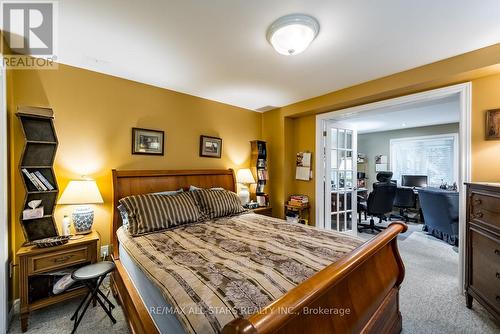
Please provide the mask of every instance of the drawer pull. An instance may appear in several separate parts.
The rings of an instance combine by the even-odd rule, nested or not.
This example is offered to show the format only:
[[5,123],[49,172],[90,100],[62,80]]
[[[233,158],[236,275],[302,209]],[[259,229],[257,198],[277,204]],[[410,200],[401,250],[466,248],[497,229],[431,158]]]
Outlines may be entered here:
[[499,279],[500,279],[500,273],[497,272],[496,274],[496,278]]
[[478,212],[474,214],[474,218],[482,218],[483,217],[483,213],[479,211],[480,212]]
[[497,249],[496,248],[494,252],[496,255],[500,255],[500,251]]
[[496,301],[499,302],[500,302],[500,296],[496,296]]
[[61,263],[65,262],[71,258],[73,256],[69,255],[68,256],[64,256],[56,258],[53,259],[53,262],[57,263]]
[[480,205],[482,202],[482,200],[480,199],[475,199],[473,202],[474,205]]

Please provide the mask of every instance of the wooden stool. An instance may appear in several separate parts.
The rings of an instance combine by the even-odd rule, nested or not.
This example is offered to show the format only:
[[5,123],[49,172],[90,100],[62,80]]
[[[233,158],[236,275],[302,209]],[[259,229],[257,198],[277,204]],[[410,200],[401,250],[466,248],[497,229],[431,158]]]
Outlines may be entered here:
[[[107,275],[115,269],[115,263],[108,261],[105,261],[85,266],[78,269],[72,273],[72,278],[76,281],[82,281],[89,290],[86,296],[84,297],[71,319],[75,321],[72,334],[75,332],[81,321],[88,307],[92,301],[96,302],[97,301],[104,310],[114,324],[116,321],[111,312],[115,306],[112,303],[100,290],[100,286]],[[101,297],[109,304],[108,308],[100,298]],[[78,314],[83,305],[83,311],[79,316]]]

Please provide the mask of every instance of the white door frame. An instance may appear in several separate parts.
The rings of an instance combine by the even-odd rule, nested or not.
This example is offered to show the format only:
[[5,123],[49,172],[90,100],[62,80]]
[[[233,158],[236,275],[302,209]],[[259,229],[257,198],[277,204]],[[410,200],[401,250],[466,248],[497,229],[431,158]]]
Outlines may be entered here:
[[[372,114],[378,110],[401,106],[410,105],[417,102],[424,102],[455,95],[459,95],[460,105],[459,148],[459,187],[460,195],[459,218],[459,279],[460,289],[463,294],[464,290],[465,276],[465,254],[464,250],[465,244],[466,200],[464,182],[470,182],[471,178],[471,119],[472,87],[471,82],[455,85],[400,97],[367,104],[321,114],[316,116],[316,162],[316,203],[324,203],[323,179],[325,178],[323,164],[323,153],[322,140],[324,125],[327,120],[345,121],[354,116],[359,116],[363,114],[371,112]],[[322,205],[316,205],[316,226],[320,228],[324,227],[324,209]]]
[[8,324],[8,308],[7,304],[8,292],[7,288],[8,276],[8,251],[7,206],[7,187],[8,183],[7,178],[7,119],[6,96],[6,72],[3,66],[0,69],[0,156],[0,246],[0,331],[1,334],[6,333]]

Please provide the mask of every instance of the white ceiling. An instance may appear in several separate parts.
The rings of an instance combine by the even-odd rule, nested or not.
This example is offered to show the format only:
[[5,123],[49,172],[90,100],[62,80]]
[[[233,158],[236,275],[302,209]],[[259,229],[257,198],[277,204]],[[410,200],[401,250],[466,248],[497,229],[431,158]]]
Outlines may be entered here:
[[424,102],[414,103],[410,105],[374,110],[360,116],[350,117],[343,121],[355,127],[360,134],[393,130],[443,124],[455,123],[459,122],[460,116],[460,102],[458,94],[448,97]]
[[[500,1],[496,0],[348,0],[209,0],[150,0],[146,1],[116,0],[59,0],[59,62],[125,78],[251,109],[258,109],[265,106],[281,106],[473,50],[500,42]],[[293,57],[278,55],[265,39],[266,29],[276,18],[291,13],[305,13],[317,18],[321,26],[319,36],[304,53]]]

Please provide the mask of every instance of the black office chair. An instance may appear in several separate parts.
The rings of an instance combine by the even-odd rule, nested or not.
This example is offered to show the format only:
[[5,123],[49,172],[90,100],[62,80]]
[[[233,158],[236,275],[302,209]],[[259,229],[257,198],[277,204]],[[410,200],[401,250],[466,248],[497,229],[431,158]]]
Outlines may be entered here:
[[373,233],[375,231],[379,232],[386,228],[382,226],[375,226],[374,217],[379,218],[379,223],[386,219],[385,214],[392,212],[393,205],[396,194],[397,185],[391,182],[392,172],[382,172],[377,174],[377,180],[380,181],[373,184],[373,190],[369,195],[366,204],[360,203],[361,206],[365,206],[365,209],[368,215],[371,216],[369,224],[358,224],[358,231],[361,232],[364,230],[370,229]]
[[418,218],[414,217],[410,217],[408,214],[408,209],[416,209],[416,194],[412,188],[402,187],[397,187],[396,194],[394,202],[394,207],[399,208],[399,214],[391,214],[389,219],[399,219],[403,220],[408,223],[410,221],[418,223]]

